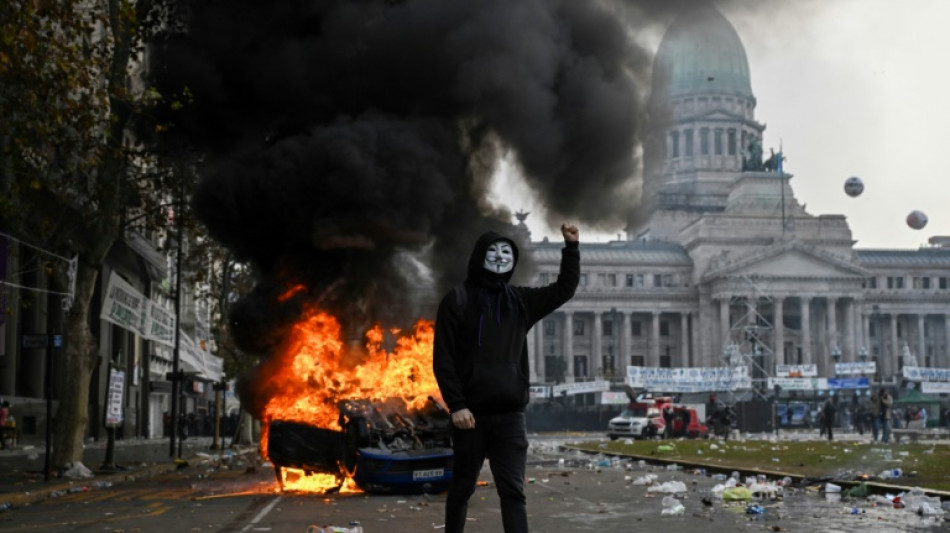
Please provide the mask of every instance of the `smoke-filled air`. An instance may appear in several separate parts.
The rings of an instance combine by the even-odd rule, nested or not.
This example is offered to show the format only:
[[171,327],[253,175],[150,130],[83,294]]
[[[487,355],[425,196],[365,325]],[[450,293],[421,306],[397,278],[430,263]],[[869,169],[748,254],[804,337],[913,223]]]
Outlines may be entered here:
[[584,228],[621,224],[636,205],[629,185],[639,166],[636,155],[652,53],[636,47],[627,21],[638,12],[631,3],[566,0],[413,0],[401,1],[261,0],[181,1],[184,24],[154,48],[149,58],[162,94],[188,94],[183,107],[169,112],[170,135],[200,155],[200,181],[193,198],[194,210],[213,236],[254,268],[260,276],[254,292],[236,304],[230,318],[233,333],[244,351],[265,356],[299,317],[304,301],[330,311],[341,321],[346,339],[356,339],[375,323],[406,326],[418,317],[431,316],[442,292],[462,280],[474,237],[490,228],[511,235],[511,214],[485,201],[499,157],[513,159],[554,223],[569,219]]

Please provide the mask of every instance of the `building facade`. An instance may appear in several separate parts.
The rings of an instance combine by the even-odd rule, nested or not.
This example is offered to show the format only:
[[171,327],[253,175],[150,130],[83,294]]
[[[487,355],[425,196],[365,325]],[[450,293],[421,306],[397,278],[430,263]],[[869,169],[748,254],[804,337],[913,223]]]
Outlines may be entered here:
[[[857,249],[844,215],[812,215],[798,202],[791,187],[792,175],[782,170],[782,153],[762,153],[763,125],[756,121],[746,50],[733,26],[713,7],[697,7],[681,15],[667,31],[655,59],[648,132],[644,141],[643,206],[627,227],[626,241],[582,244],[583,275],[575,298],[534,328],[529,338],[534,383],[622,380],[627,366],[672,367],[709,367],[729,364],[729,358],[742,355],[760,378],[775,376],[776,365],[816,365],[819,377],[835,377],[837,362],[876,362],[876,373],[866,376],[883,384],[900,385],[903,365],[948,369],[950,360],[950,238],[931,238],[932,246],[916,250]],[[538,284],[548,283],[557,273],[560,243],[536,242],[531,245],[539,269]]]

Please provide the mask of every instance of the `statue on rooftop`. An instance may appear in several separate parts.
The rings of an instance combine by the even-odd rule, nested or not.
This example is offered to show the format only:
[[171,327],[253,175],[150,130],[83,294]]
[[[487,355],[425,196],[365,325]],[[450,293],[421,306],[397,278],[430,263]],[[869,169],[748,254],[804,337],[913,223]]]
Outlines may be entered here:
[[744,158],[742,168],[743,171],[760,171],[765,170],[762,159],[762,150],[760,142],[756,136],[751,136],[747,149],[748,157]]

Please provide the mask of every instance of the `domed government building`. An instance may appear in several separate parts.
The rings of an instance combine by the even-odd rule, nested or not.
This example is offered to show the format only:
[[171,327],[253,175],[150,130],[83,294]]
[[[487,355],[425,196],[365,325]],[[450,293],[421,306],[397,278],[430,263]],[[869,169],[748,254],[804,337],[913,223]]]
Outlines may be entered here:
[[[699,369],[743,367],[747,383],[717,387],[732,394],[764,398],[816,400],[829,395],[854,401],[878,385],[907,391],[908,384],[937,400],[950,390],[950,238],[932,238],[930,247],[913,250],[857,249],[844,215],[808,213],[796,198],[780,153],[762,153],[763,124],[757,121],[746,51],[733,25],[713,7],[698,7],[682,13],[667,30],[655,58],[648,131],[644,143],[643,205],[637,218],[631,218],[624,241],[583,244],[583,275],[575,298],[534,328],[529,337],[533,382],[539,395],[562,395],[619,389],[622,383],[658,392],[709,394],[716,389]],[[537,283],[548,283],[557,273],[561,244],[535,241],[531,248],[540,268]]]

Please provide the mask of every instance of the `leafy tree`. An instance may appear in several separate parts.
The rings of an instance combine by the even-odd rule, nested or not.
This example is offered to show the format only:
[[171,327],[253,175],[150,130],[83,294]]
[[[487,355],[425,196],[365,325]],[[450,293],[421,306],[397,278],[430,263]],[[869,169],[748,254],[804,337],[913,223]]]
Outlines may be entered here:
[[[0,157],[0,227],[65,256],[78,257],[72,305],[66,313],[63,358],[58,368],[65,376],[55,419],[54,462],[55,467],[82,460],[84,435],[87,428],[90,379],[98,361],[95,339],[90,328],[90,306],[101,267],[110,249],[122,236],[128,219],[162,224],[162,199],[173,198],[174,179],[183,179],[183,173],[160,170],[161,159],[150,157],[131,133],[142,120],[156,96],[137,84],[145,45],[167,14],[159,0],[105,0],[98,2],[70,0],[5,0],[0,3]],[[65,286],[62,271],[58,282]]]

